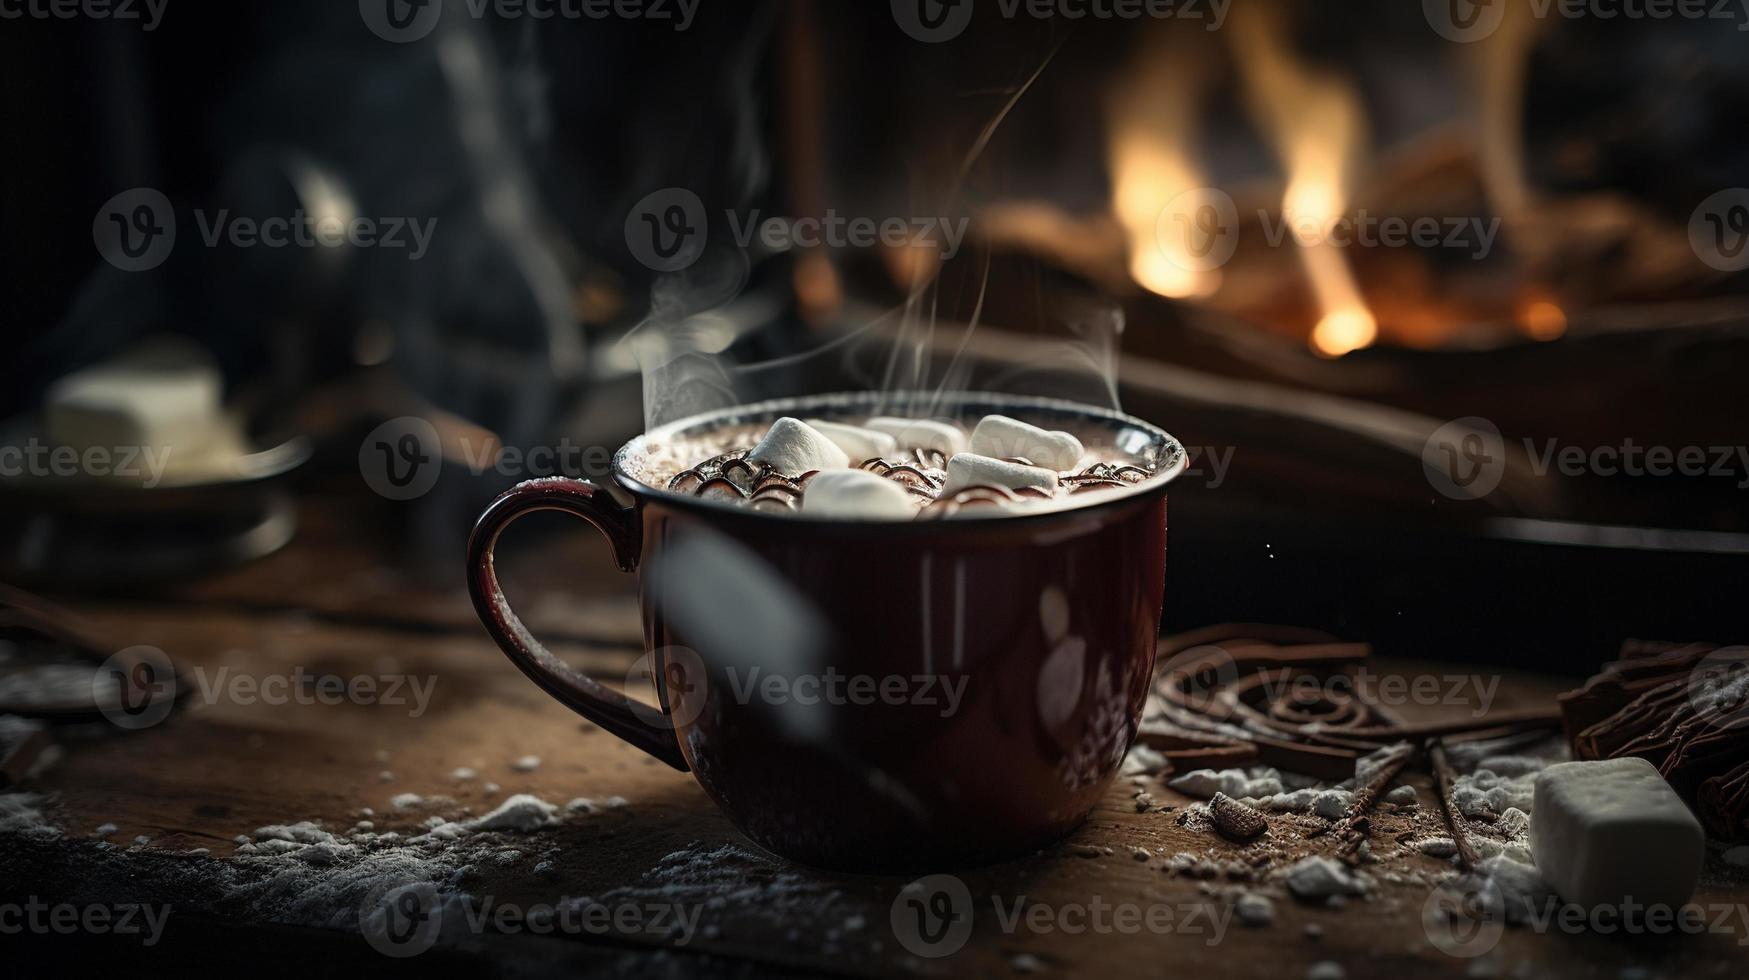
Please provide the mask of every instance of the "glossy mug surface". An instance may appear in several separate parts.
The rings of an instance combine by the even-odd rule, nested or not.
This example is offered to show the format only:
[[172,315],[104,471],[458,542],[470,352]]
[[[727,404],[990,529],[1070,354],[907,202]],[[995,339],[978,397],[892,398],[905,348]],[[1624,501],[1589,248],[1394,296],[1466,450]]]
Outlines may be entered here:
[[[1184,468],[1184,450],[1165,432],[1126,415],[1065,402],[969,394],[946,397],[936,414],[973,419],[994,411],[1050,428],[1107,427],[1123,449],[1153,460],[1155,474],[1138,484],[1044,513],[913,521],[847,522],[761,512],[675,493],[639,482],[638,463],[656,442],[726,424],[869,414],[874,395],[822,396],[753,405],[664,427],[630,442],[615,457],[614,476],[630,507],[592,484],[566,479],[533,480],[508,490],[482,513],[469,543],[469,584],[478,613],[501,648],[538,685],[588,719],[693,776],[745,836],[772,852],[807,864],[847,870],[912,871],[979,864],[1036,849],[1075,828],[1093,808],[1133,740],[1151,676],[1164,587],[1167,483]],[[581,516],[607,535],[621,569],[638,574],[649,667],[659,704],[650,707],[582,676],[545,652],[509,610],[493,572],[492,549],[504,527],[525,513],[555,509]]]

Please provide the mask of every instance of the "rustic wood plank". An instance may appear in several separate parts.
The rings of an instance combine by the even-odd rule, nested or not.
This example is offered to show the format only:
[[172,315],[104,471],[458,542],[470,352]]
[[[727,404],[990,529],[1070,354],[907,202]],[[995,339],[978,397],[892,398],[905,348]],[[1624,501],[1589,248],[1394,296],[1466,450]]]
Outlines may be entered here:
[[[235,836],[260,826],[308,819],[344,831],[369,807],[377,829],[416,833],[427,816],[477,814],[522,791],[553,801],[620,796],[628,802],[505,841],[514,858],[472,871],[467,890],[524,905],[613,892],[659,895],[671,855],[734,848],[724,867],[752,895],[702,909],[707,930],[679,949],[658,937],[616,934],[560,938],[484,933],[472,944],[430,953],[444,967],[514,972],[575,966],[636,973],[662,965],[714,975],[791,972],[807,975],[1008,975],[1033,964],[1047,973],[1120,977],[1302,975],[1311,961],[1336,960],[1354,977],[1450,977],[1470,967],[1431,946],[1421,920],[1426,887],[1386,884],[1377,898],[1338,910],[1276,899],[1277,922],[1264,930],[1248,930],[1227,918],[1242,882],[1168,874],[1167,859],[1188,852],[1224,861],[1255,853],[1180,819],[1191,802],[1152,779],[1120,779],[1084,827],[1066,841],[1015,862],[958,872],[973,899],[973,932],[962,951],[940,960],[915,956],[898,941],[890,922],[904,880],[819,873],[766,857],[744,841],[693,782],[583,722],[536,690],[496,652],[453,593],[359,562],[348,576],[322,578],[328,547],[348,553],[343,545],[316,537],[254,567],[162,596],[70,600],[117,647],[145,642],[169,651],[207,685],[181,712],[143,733],[62,733],[66,757],[31,788],[51,796],[50,815],[65,837],[11,839],[0,850],[0,881],[63,901],[166,901],[182,912],[161,962],[182,962],[209,939],[242,963],[247,949],[356,965],[379,962],[361,940],[342,931],[303,941],[304,931],[242,917],[187,870],[227,859]],[[506,573],[512,588],[554,607],[531,617],[569,639],[554,648],[598,677],[620,678],[639,645],[628,578],[568,571],[595,543],[576,535],[556,539]],[[1589,977],[1633,963],[1667,975],[1713,975],[1740,958],[1736,935],[1715,934],[1631,947],[1599,936],[1546,936],[1510,929],[1495,955],[1506,975]],[[431,683],[429,702],[244,704],[229,681],[293,676],[299,671],[320,676],[403,675]],[[1380,808],[1371,835],[1391,872],[1437,871],[1442,862],[1382,846],[1406,836],[1441,832],[1426,780],[1417,776],[1422,806]],[[1181,924],[1166,932],[1075,932],[1074,916],[1100,905],[1168,909]],[[1494,706],[1500,710],[1544,704],[1566,681],[1509,673]],[[1334,837],[1305,841],[1321,822],[1310,817],[1277,818],[1263,846],[1335,848]],[[1051,929],[1004,929],[1001,911],[1040,906]],[[92,835],[101,823],[117,824],[112,842],[150,836],[151,845],[121,853],[97,848]],[[1696,900],[1743,904],[1749,888],[1714,883]],[[405,792],[452,799],[434,808],[396,809],[390,799]],[[724,893],[731,883],[708,882],[672,893],[690,901]],[[1388,662],[1374,669],[1416,675],[1464,669]],[[352,576],[381,577],[384,591],[357,600]],[[592,596],[586,622],[564,609],[579,587]],[[1133,795],[1141,789],[1172,810],[1138,812]],[[532,753],[543,760],[533,772],[518,771],[513,760]],[[450,778],[461,765],[479,772],[468,782]],[[101,961],[111,942],[87,947]],[[1194,907],[1214,918],[1184,920]],[[1439,713],[1405,708],[1410,719]]]

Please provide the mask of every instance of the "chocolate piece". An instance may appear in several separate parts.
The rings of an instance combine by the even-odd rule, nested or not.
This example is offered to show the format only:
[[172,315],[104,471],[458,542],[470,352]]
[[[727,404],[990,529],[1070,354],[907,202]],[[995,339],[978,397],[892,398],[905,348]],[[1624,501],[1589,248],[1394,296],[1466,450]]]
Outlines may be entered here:
[[1018,497],[1004,488],[989,486],[976,486],[955,492],[945,493],[921,510],[921,515],[928,518],[943,518],[952,516],[961,510],[969,508],[1000,508],[1017,501]]
[[[755,484],[768,467],[748,463],[745,458],[747,450],[742,449],[712,457],[676,474],[668,483],[667,489],[678,493],[699,494],[707,483],[723,478],[738,490]],[[740,478],[739,484],[727,479],[732,472]]]
[[909,464],[893,464],[881,459],[871,459],[864,462],[859,468],[888,478],[900,483],[913,491],[933,498],[941,484],[941,479],[930,472]]
[[1137,483],[1147,478],[1151,474],[1147,469],[1130,464],[1104,462],[1097,463],[1078,473],[1062,476],[1062,481],[1066,483],[1083,483],[1088,482],[1127,485]]
[[1749,739],[1745,733],[1729,728],[1720,728],[1684,739],[1660,766],[1660,772],[1678,793],[1692,799],[1702,783],[1722,772],[1728,772],[1739,766],[1749,762]]
[[1715,647],[1710,644],[1664,645],[1654,650],[1637,641],[1628,641],[1623,648],[1622,659],[1610,664],[1580,688],[1557,696],[1569,742],[1573,742],[1579,733],[1617,713],[1645,692],[1677,677],[1685,677],[1695,664]]
[[1670,787],[1692,805],[1712,835],[1727,842],[1749,837],[1743,818],[1749,814],[1749,739],[1731,721],[1742,693],[1731,669],[1702,670],[1706,658],[1720,649],[1712,644],[1664,644],[1628,641],[1619,658],[1578,689],[1561,696],[1560,702],[1573,755],[1580,760],[1640,758],[1654,766]]
[[1719,776],[1709,777],[1702,781],[1696,794],[1698,809],[1708,828],[1714,836],[1722,840],[1741,840],[1749,830],[1749,778],[1749,761]]
[[1209,802],[1209,811],[1212,821],[1221,834],[1237,842],[1247,842],[1268,831],[1268,821],[1262,813],[1217,791]]
[[1064,481],[1063,485],[1068,487],[1068,492],[1072,495],[1124,488],[1127,484],[1117,481],[1084,481],[1072,482]]
[[756,511],[776,513],[786,513],[798,510],[797,497],[791,492],[787,492],[780,488],[775,488],[761,491],[749,499],[749,506]]
[[745,499],[746,491],[740,486],[725,477],[717,477],[706,482],[698,490],[696,495],[704,499],[735,500]]

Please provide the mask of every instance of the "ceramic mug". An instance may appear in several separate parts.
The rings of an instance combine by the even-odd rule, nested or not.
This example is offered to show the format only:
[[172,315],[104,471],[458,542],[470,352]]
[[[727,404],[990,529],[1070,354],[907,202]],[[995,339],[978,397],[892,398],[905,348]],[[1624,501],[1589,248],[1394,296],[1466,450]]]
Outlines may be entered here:
[[[1154,474],[1134,486],[1072,498],[1063,510],[932,520],[846,522],[767,512],[669,491],[639,479],[645,460],[669,440],[725,425],[872,414],[888,403],[873,394],[817,396],[756,404],[673,423],[634,439],[616,453],[611,474],[621,494],[570,478],[531,480],[510,489],[485,508],[472,533],[467,560],[470,592],[481,621],[511,661],[545,691],[597,725],[694,777],[744,835],[771,852],[811,865],[845,870],[912,871],[978,864],[1034,850],[1074,829],[1095,806],[1134,738],[1152,673],[1164,586],[1167,483],[1185,468],[1184,449],[1162,429],[1120,413],[1062,401],[968,393],[937,398],[934,414],[963,419],[999,412],[1046,428],[1103,429],[1120,449],[1151,462]],[[619,568],[638,575],[648,662],[658,705],[648,706],[579,673],[545,651],[509,609],[494,572],[493,547],[508,524],[537,509],[578,515],[606,535]]]

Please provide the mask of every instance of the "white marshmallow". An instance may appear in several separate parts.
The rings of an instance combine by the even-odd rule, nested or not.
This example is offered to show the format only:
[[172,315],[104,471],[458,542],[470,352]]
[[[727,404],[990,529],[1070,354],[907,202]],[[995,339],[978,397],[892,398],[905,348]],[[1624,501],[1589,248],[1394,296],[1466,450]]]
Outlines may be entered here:
[[1022,457],[1038,466],[1061,472],[1074,468],[1084,454],[1084,446],[1075,436],[1067,432],[1048,430],[1002,415],[987,415],[979,423],[971,435],[969,446],[971,452],[995,458]]
[[784,417],[775,421],[767,433],[747,456],[750,461],[768,464],[780,473],[789,476],[799,476],[810,471],[844,469],[850,465],[848,457],[844,451],[821,432],[794,418]]
[[1544,880],[1569,902],[1588,909],[1603,906],[1620,907],[1629,899],[1643,906],[1664,905],[1677,909],[1689,899],[1698,883],[1705,856],[1705,834],[1699,822],[1649,761],[1635,757],[1556,764],[1537,775],[1531,825],[1533,858]]
[[146,449],[169,450],[184,460],[220,448],[224,431],[221,403],[222,380],[216,368],[193,356],[159,363],[122,359],[94,366],[67,376],[54,383],[47,392],[46,427],[53,443],[83,452],[90,448],[142,447]]
[[872,458],[883,457],[896,453],[898,441],[891,435],[866,428],[841,423],[812,419],[807,419],[806,424],[824,435],[846,453],[853,463],[860,463]]
[[915,516],[919,509],[908,491],[897,482],[862,470],[846,469],[821,472],[808,481],[802,500],[802,510],[806,515],[846,519],[907,519]]
[[1001,487],[1012,490],[1029,487],[1036,487],[1055,494],[1059,479],[1055,472],[1039,467],[1018,464],[971,453],[960,453],[953,456],[948,463],[946,481],[941,491],[942,497],[972,486],[984,485]]
[[918,448],[931,449],[949,457],[967,450],[966,437],[957,425],[931,420],[888,417],[874,417],[866,421],[865,427],[894,437],[900,450],[908,450]]

